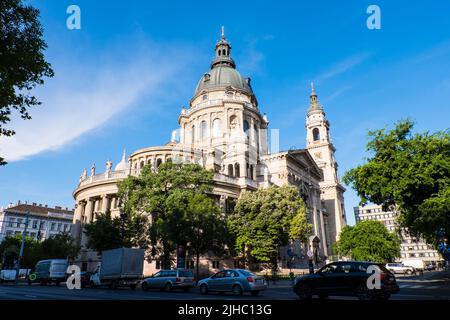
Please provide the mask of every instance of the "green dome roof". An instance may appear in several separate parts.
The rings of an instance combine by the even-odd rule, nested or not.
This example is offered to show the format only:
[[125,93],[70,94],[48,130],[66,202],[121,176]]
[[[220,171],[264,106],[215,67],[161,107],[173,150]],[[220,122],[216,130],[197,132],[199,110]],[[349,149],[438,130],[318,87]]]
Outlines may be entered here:
[[195,97],[203,90],[207,90],[221,88],[225,88],[230,86],[236,89],[242,90],[247,93],[253,95],[253,92],[250,85],[250,78],[243,78],[237,70],[232,67],[228,65],[219,65],[214,66],[208,73],[205,73],[198,83],[195,92]]

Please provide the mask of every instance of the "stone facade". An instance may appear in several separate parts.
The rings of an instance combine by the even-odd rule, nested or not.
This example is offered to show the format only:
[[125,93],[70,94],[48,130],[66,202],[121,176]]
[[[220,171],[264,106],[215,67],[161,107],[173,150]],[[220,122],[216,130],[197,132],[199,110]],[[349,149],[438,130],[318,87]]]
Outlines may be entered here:
[[[337,165],[334,155],[335,150],[329,135],[329,125],[322,108],[318,104],[314,89],[311,94],[311,104],[308,111],[306,124],[307,136],[307,148],[274,153],[269,152],[268,137],[269,122],[266,115],[261,113],[255,96],[251,87],[249,78],[243,78],[236,69],[231,54],[231,46],[222,33],[222,38],[216,43],[215,54],[210,70],[201,77],[188,108],[183,107],[178,118],[179,129],[172,133],[171,139],[166,145],[141,149],[134,152],[126,159],[124,154],[120,163],[111,171],[111,162],[107,163],[105,173],[95,174],[95,165],[92,166],[90,177],[85,169],[73,194],[75,200],[74,235],[81,239],[82,244],[86,243],[81,231],[84,224],[92,222],[95,218],[95,213],[111,210],[112,214],[119,214],[117,194],[117,182],[129,175],[137,175],[146,164],[156,171],[160,163],[170,160],[177,162],[194,162],[214,171],[215,186],[212,196],[222,208],[224,212],[231,212],[242,190],[254,190],[272,185],[292,184],[296,186],[307,205],[309,221],[313,224],[313,234],[308,244],[293,243],[287,248],[280,248],[280,263],[282,267],[293,266],[302,267],[307,264],[306,251],[312,249],[316,263],[322,263],[332,255],[332,246],[345,222],[344,202],[343,197],[344,188],[340,185],[337,173]],[[204,264],[213,271],[221,267],[219,257],[205,257]],[[95,254],[84,251],[79,261],[93,262],[97,259]],[[146,268],[146,272],[151,272],[158,266],[156,262]],[[320,140],[313,138],[319,129]],[[223,262],[232,267],[231,261]]]

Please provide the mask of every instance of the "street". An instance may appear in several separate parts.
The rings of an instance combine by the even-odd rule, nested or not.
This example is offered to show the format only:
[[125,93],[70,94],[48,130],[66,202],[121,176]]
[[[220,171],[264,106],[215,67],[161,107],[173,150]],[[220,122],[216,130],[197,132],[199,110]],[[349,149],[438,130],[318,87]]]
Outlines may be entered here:
[[[0,285],[0,300],[295,300],[297,297],[292,290],[290,281],[277,281],[277,284],[270,283],[268,289],[256,297],[246,294],[242,296],[235,296],[230,293],[221,294],[213,293],[206,295],[201,295],[196,287],[189,292],[178,291],[168,292],[154,291],[144,292],[140,289],[132,290],[125,288],[114,290],[106,288],[85,288],[78,290],[69,290],[63,283],[59,287],[53,286],[41,286],[37,285],[29,286],[23,282],[16,285],[9,283]],[[400,292],[392,296],[391,300],[450,300],[450,278],[448,272],[428,272],[421,276],[397,276],[397,281],[400,287]],[[338,297],[330,296],[329,300],[356,300],[356,297]]]

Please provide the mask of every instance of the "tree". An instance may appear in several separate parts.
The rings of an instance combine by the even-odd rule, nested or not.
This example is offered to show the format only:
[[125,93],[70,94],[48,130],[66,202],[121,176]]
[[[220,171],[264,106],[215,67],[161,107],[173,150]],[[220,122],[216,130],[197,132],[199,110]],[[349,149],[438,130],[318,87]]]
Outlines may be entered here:
[[124,220],[124,216],[112,217],[109,211],[105,213],[96,214],[96,219],[92,223],[85,225],[84,232],[88,238],[87,245],[88,248],[93,249],[100,253],[105,250],[115,249],[121,247],[135,247],[146,248],[146,243],[145,239],[146,227],[146,221],[144,221],[144,217],[137,217],[133,216]]
[[179,244],[186,244],[191,224],[188,218],[190,216],[186,209],[194,196],[211,194],[213,187],[213,173],[196,164],[184,164],[167,161],[159,166],[155,172],[149,166],[145,166],[138,177],[131,176],[119,183],[119,195],[128,197],[123,210],[129,214],[142,215],[147,213],[151,215],[149,230],[149,237],[151,248],[151,256],[155,258],[161,256],[163,268],[171,268],[171,254]]
[[334,244],[336,252],[340,255],[359,261],[369,261],[383,263],[392,262],[395,258],[400,256],[400,237],[395,233],[389,232],[383,224],[380,221],[370,220],[358,222],[355,226],[345,226],[342,230],[338,241]]
[[186,218],[185,225],[186,237],[185,241],[189,243],[189,247],[190,250],[196,258],[196,276],[198,279],[199,273],[199,267],[200,255],[210,251],[216,254],[220,254],[224,252],[224,246],[226,242],[226,224],[225,217],[221,214],[220,209],[211,198],[204,194],[195,194],[188,199],[188,204],[186,208]]
[[400,214],[399,223],[401,227],[405,227],[413,236],[422,236],[430,243],[438,244],[439,238],[450,238],[450,135],[448,131],[432,133],[422,133],[412,134],[413,124],[409,119],[397,123],[394,129],[389,131],[385,129],[369,132],[370,140],[367,145],[367,150],[371,156],[366,163],[349,171],[344,175],[343,180],[347,185],[351,184],[358,194],[363,205],[369,202],[381,205],[386,209],[395,207]]
[[[22,235],[7,236],[0,244],[0,255],[2,262],[2,268],[14,268],[16,264],[18,258],[22,240]],[[39,242],[26,236],[25,241],[23,254],[23,258],[21,261],[21,268],[32,268],[35,266],[36,262],[40,260],[39,253]]]
[[[45,60],[43,51],[48,47],[43,38],[43,29],[39,21],[39,10],[28,5],[24,5],[21,0],[2,0],[0,3],[0,45],[0,136],[11,136],[15,134],[14,130],[4,127],[10,120],[12,108],[18,111],[22,119],[31,119],[29,112],[30,108],[41,104],[30,92],[33,88],[44,83],[43,77],[53,77],[54,74],[50,64]],[[0,157],[0,165],[5,165],[4,159]]]
[[73,259],[78,255],[80,248],[76,243],[75,239],[67,232],[62,233],[51,236],[40,243],[38,247],[39,256],[39,260],[50,259],[64,259],[69,258]]
[[262,262],[269,262],[273,269],[277,269],[278,248],[288,243],[289,237],[294,237],[303,240],[309,235],[303,232],[309,232],[310,226],[306,221],[305,209],[303,200],[300,198],[298,190],[292,186],[285,185],[281,187],[273,186],[252,192],[243,192],[237,202],[234,213],[228,218],[228,225],[230,232],[234,234],[236,240],[235,245],[237,251],[246,246],[251,256]]
[[[50,237],[41,242],[29,237],[25,238],[23,257],[21,263],[21,267],[26,268],[33,268],[39,260],[52,259],[63,259],[75,257],[78,253],[80,248],[76,245],[75,241],[69,233],[61,233]],[[15,262],[18,258],[22,240],[22,235],[14,235],[16,236],[6,237],[0,244],[0,256],[2,260],[2,267],[8,268],[12,268],[15,266]]]

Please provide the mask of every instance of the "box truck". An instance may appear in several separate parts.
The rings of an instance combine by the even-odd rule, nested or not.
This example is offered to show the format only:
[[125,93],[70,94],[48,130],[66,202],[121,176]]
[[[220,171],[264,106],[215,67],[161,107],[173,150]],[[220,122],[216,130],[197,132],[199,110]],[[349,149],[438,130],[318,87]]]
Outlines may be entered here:
[[128,248],[118,248],[102,252],[101,262],[94,274],[91,275],[89,284],[93,287],[106,285],[113,289],[123,286],[129,287],[134,290],[143,275],[144,253],[144,249]]

